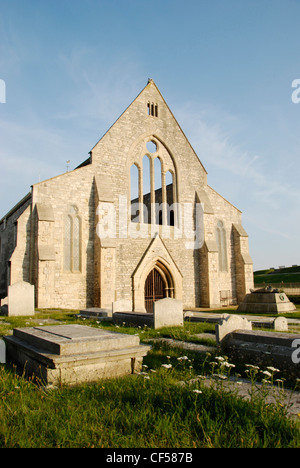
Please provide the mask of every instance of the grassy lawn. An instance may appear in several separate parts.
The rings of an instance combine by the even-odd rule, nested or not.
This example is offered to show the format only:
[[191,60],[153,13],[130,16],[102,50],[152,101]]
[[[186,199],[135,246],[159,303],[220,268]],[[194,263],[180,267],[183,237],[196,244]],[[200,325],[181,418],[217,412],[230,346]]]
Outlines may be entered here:
[[268,284],[273,283],[282,283],[280,282],[289,283],[300,283],[300,273],[295,273],[293,274],[271,274],[255,275],[254,280],[256,285],[264,283]]
[[[238,398],[235,392],[227,393],[220,386],[212,388],[204,387],[197,376],[206,374],[235,372],[237,368],[221,366],[222,360],[216,360],[216,355],[201,354],[169,347],[165,344],[153,343],[152,351],[144,358],[144,368],[141,374],[116,379],[99,381],[94,384],[48,389],[27,380],[9,365],[0,365],[0,448],[11,447],[63,447],[143,448],[262,447],[299,447],[300,433],[299,423],[286,419],[285,408],[280,405],[265,405],[263,399],[254,399],[248,402]],[[158,331],[146,328],[116,327],[109,322],[101,323],[77,319],[73,311],[40,311],[34,318],[35,324],[47,320],[55,320],[59,323],[79,323],[124,333],[139,334],[141,341],[162,336],[200,342],[194,335],[214,331],[214,325],[202,323],[185,323],[184,328],[175,327]],[[31,326],[33,321],[26,318],[0,318],[0,337],[16,327]],[[193,378],[193,384],[183,385],[178,382],[189,382]]]
[[300,266],[296,266],[294,267],[290,267],[279,269],[281,270],[274,271],[274,269],[265,270],[261,270],[254,273],[254,281],[256,285],[264,283],[268,284],[273,283],[282,283],[280,282],[289,283],[300,283]]

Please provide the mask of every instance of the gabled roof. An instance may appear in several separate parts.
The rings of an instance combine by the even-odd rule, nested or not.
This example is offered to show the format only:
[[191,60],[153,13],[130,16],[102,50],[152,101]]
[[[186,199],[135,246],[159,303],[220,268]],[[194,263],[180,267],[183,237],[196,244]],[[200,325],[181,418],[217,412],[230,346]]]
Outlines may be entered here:
[[[164,98],[161,93],[154,81],[154,80],[149,78],[147,84],[131,103],[123,112],[118,118],[109,128],[105,133],[98,141],[91,150],[90,154],[97,145],[104,137],[110,130],[120,119],[125,113],[141,95],[148,87],[153,85],[159,94],[169,112],[176,123],[178,127],[197,159],[200,164],[207,175],[207,172],[200,160],[197,154],[186,136],[174,115],[170,109]],[[79,166],[77,167],[81,167],[81,166],[89,163],[89,159]]]

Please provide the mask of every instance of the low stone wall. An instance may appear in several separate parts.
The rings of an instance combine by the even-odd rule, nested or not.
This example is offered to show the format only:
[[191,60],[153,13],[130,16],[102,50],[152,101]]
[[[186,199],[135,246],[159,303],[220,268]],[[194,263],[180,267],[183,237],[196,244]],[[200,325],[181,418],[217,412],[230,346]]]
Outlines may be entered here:
[[152,314],[143,313],[125,312],[115,312],[113,315],[113,321],[114,323],[119,325],[134,326],[140,326],[142,327],[147,326],[153,328],[154,326],[154,315]]
[[281,370],[281,375],[288,377],[293,377],[300,378],[300,353],[297,349],[297,346],[300,346],[300,335],[296,334],[276,332],[270,332],[254,330],[236,330],[227,334],[221,342],[221,346],[224,352],[232,359],[240,362],[257,365],[261,367],[273,366]]

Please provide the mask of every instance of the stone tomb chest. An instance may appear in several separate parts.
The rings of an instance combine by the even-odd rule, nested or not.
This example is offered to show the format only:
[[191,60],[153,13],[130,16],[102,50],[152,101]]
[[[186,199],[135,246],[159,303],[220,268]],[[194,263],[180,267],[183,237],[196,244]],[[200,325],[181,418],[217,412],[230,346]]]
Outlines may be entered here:
[[86,326],[76,325],[50,326],[14,329],[13,336],[4,337],[6,345],[6,356],[7,362],[12,362],[25,369],[26,374],[42,379],[43,383],[47,385],[67,384],[74,385],[106,378],[113,378],[140,371],[143,358],[152,347],[140,344],[139,336],[111,332]]
[[246,313],[250,312],[254,313],[273,314],[277,314],[296,311],[296,307],[288,298],[284,292],[280,292],[276,289],[268,287],[255,290],[251,290],[251,293],[247,294],[244,299],[242,303],[238,306],[238,312]]

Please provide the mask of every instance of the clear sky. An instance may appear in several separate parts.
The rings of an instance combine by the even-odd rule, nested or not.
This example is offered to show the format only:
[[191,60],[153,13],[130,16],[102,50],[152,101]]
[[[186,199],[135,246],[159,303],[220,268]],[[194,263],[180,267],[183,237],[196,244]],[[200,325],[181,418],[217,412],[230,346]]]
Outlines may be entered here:
[[[292,102],[292,82],[300,78],[300,0],[17,0],[0,0],[0,115],[0,218],[29,191],[32,184],[65,172],[68,159],[71,170],[86,159],[90,150],[147,83],[148,78],[153,78],[208,173],[208,183],[243,212],[243,225],[249,235],[250,248],[255,270],[274,266],[300,264],[299,217],[300,197],[300,103]],[[5,103],[3,97],[3,82],[6,86]]]

